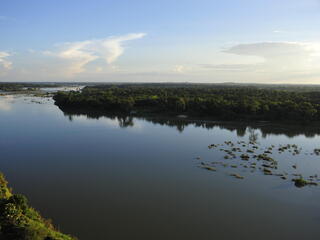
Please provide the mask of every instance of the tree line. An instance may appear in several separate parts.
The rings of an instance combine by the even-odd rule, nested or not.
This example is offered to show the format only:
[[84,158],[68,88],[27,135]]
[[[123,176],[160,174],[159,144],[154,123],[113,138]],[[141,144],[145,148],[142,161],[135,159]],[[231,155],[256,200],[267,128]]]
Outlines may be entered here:
[[107,112],[117,112],[128,113],[132,112],[143,113],[180,114],[195,116],[209,117],[213,119],[230,120],[282,120],[305,121],[313,121],[320,120],[320,91],[301,91],[292,89],[280,90],[267,88],[251,87],[246,86],[242,87],[211,87],[198,85],[184,86],[172,86],[132,85],[104,85],[86,87],[80,92],[75,91],[67,92],[58,92],[54,97],[55,102],[59,107],[82,108],[106,111]]

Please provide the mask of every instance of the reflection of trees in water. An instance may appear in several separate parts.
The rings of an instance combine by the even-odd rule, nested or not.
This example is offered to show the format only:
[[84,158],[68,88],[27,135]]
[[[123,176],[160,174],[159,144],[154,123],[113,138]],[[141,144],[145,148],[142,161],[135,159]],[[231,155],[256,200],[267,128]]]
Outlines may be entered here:
[[109,118],[111,120],[117,120],[119,125],[119,127],[124,128],[129,127],[133,127],[134,125],[134,120],[133,122],[134,117],[133,116],[121,115],[103,115],[95,113],[90,114],[90,113],[73,112],[66,112],[65,110],[64,114],[72,123],[74,116],[85,116],[89,119],[95,119],[97,120],[103,117]]
[[249,141],[252,142],[257,142],[258,138],[258,133],[256,133],[256,129],[254,129],[250,127],[249,128],[248,130],[249,134]]
[[119,123],[119,125],[121,128],[132,127],[134,126],[133,117],[131,116],[120,116],[122,117],[118,117],[117,119]]
[[218,122],[214,121],[192,120],[173,117],[155,116],[136,116],[120,114],[114,114],[76,109],[61,109],[71,122],[73,120],[73,116],[85,116],[89,119],[97,119],[104,117],[118,121],[120,127],[124,128],[129,127],[134,127],[134,118],[144,120],[156,124],[176,128],[178,132],[183,132],[186,127],[191,126],[209,129],[218,128],[236,132],[238,137],[244,137],[248,132],[250,141],[257,141],[259,136],[259,132],[261,132],[261,137],[265,138],[269,135],[285,135],[291,138],[299,135],[303,135],[310,138],[320,134],[320,128],[310,125],[294,125],[286,124],[286,125],[278,123],[273,124],[264,122],[265,123],[247,123],[243,122],[239,123],[235,122]]
[[245,126],[243,127],[239,126],[239,127],[235,129],[237,133],[238,138],[239,137],[241,137],[245,136],[247,127]]

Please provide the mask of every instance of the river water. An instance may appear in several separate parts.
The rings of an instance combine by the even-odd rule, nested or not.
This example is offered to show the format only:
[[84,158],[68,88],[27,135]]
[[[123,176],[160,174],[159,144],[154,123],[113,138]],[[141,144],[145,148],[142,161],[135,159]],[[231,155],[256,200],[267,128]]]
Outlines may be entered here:
[[[62,231],[76,236],[80,239],[96,240],[103,239],[163,239],[195,239],[200,240],[215,239],[312,239],[320,235],[320,186],[296,187],[291,180],[301,174],[306,178],[318,183],[317,174],[320,174],[320,157],[312,152],[320,145],[319,129],[306,126],[292,126],[270,125],[266,123],[253,124],[227,123],[205,123],[183,119],[147,118],[89,115],[63,112],[49,99],[15,95],[17,96],[0,96],[0,148],[1,152],[0,171],[4,173],[15,193],[25,194],[33,207],[40,211],[42,215],[53,220],[54,224]],[[272,169],[273,175],[265,175],[262,166],[263,162],[250,157],[250,161],[242,161],[238,151],[235,159],[225,159],[226,154],[224,150],[233,148],[226,141],[232,141],[233,147],[240,148],[243,153],[248,149],[263,152],[273,145],[271,157],[277,161],[277,169]],[[292,148],[280,153],[277,149],[288,144],[296,144],[299,152],[295,154]],[[208,148],[209,144],[222,144],[216,147]],[[229,176],[234,173],[244,179]],[[254,141],[255,148],[248,143]]]

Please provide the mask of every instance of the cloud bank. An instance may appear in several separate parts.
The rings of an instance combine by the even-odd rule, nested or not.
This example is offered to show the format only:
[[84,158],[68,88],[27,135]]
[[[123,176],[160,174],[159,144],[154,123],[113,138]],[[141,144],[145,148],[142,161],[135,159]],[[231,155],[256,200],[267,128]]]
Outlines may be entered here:
[[312,43],[290,42],[264,42],[260,43],[244,44],[239,44],[232,47],[223,52],[227,53],[245,56],[254,56],[262,58],[265,61],[262,63],[256,64],[256,67],[262,70],[270,72],[305,72],[316,71],[320,70],[319,66],[320,58],[320,43]]
[[[210,71],[211,74],[233,81],[238,81],[236,80],[251,82],[274,82],[283,83],[287,82],[298,83],[320,83],[320,42],[259,42],[257,43],[238,44],[222,51],[223,57],[220,64],[200,64],[199,66],[205,71]],[[239,58],[235,61],[232,61],[232,56],[236,56],[243,57],[243,59]],[[250,60],[249,63],[247,57],[255,57],[255,60]]]
[[[31,50],[11,56],[8,52],[0,52],[0,80],[11,81],[113,81],[166,82],[171,81],[182,82],[220,82],[231,81],[235,82],[286,83],[320,83],[320,42],[261,42],[241,44],[234,44],[226,49],[218,49],[214,52],[204,51],[200,52],[195,49],[177,58],[174,52],[158,51],[151,52],[148,48],[139,51],[139,60],[134,59],[128,62],[124,61],[119,65],[113,65],[125,52],[127,42],[143,38],[146,33],[134,33],[121,36],[90,40],[64,43],[57,45],[49,51],[42,52],[35,50]],[[12,67],[14,61],[14,70],[8,71]]]

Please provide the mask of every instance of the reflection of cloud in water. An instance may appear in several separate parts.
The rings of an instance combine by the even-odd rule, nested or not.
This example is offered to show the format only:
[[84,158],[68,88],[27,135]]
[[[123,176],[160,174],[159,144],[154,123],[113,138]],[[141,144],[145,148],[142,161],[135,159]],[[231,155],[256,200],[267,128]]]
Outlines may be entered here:
[[12,95],[7,95],[5,96],[1,96],[0,99],[0,111],[10,111],[12,107],[13,99],[14,99]]
[[106,125],[109,127],[115,128],[119,128],[119,124],[117,120],[116,119],[100,118],[99,120],[97,119],[89,119],[85,116],[83,115],[79,115],[77,116],[69,116],[69,120],[73,122],[76,122],[87,125],[92,125],[93,122],[91,121],[94,121],[94,124],[98,124],[97,123],[102,125]]

